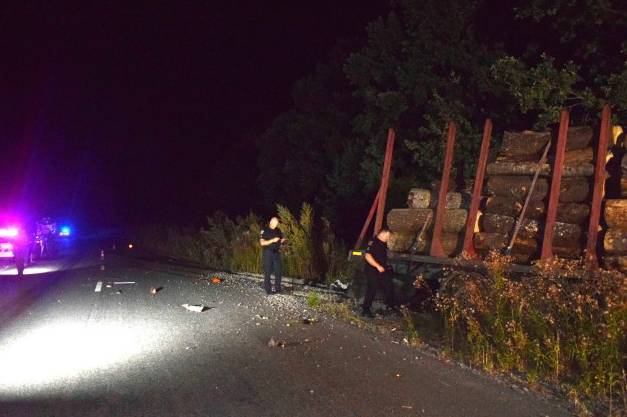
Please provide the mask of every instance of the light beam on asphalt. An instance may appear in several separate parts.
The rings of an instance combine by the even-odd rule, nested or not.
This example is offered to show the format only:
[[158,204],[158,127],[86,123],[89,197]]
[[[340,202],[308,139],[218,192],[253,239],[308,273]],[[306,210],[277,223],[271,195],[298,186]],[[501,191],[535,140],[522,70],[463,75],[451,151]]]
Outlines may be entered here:
[[103,373],[117,374],[131,363],[161,353],[163,346],[169,346],[173,342],[166,331],[155,322],[143,320],[133,323],[113,321],[90,325],[82,321],[67,320],[49,323],[22,332],[0,341],[0,400],[26,398],[58,394],[73,386],[79,390],[88,387],[87,381],[105,380]]
[[[24,275],[30,275],[43,274],[57,271],[60,268],[54,267],[50,267],[46,266],[46,267],[41,266],[39,267],[27,267],[24,271]],[[0,275],[17,275],[17,268],[8,268],[0,270]]]

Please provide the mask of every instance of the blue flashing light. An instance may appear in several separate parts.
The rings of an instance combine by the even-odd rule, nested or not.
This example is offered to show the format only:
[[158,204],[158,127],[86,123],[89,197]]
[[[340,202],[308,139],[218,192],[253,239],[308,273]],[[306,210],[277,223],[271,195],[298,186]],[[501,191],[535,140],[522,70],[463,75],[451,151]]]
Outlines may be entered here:
[[60,228],[59,235],[62,236],[66,236],[64,237],[70,236],[71,232],[71,228],[68,226],[63,226]]

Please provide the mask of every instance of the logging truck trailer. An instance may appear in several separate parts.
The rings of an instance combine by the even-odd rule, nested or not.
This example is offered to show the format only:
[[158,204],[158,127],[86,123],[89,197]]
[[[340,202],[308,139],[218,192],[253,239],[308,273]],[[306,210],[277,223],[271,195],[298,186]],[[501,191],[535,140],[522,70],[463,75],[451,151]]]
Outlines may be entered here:
[[[437,204],[433,207],[434,218],[430,233],[430,246],[428,254],[419,254],[410,250],[405,252],[389,250],[388,257],[396,272],[411,278],[421,274],[427,278],[443,277],[442,271],[456,271],[483,275],[486,271],[486,265],[478,255],[473,240],[477,228],[480,205],[486,172],[492,128],[491,119],[486,119],[484,127],[482,142],[469,209],[463,236],[463,257],[452,258],[442,246],[444,215],[455,146],[456,127],[454,122],[449,121],[442,175],[437,192]],[[543,175],[542,186],[546,188],[547,201],[544,226],[540,233],[538,250],[540,261],[548,260],[558,253],[554,246],[554,231],[558,222],[557,209],[560,202],[560,191],[568,181],[570,167],[565,167],[565,155],[569,124],[569,110],[561,110],[559,129],[556,141],[549,141],[552,152],[551,160],[525,164],[520,168],[530,172],[534,171]],[[587,229],[581,233],[585,238],[585,245],[583,251],[586,269],[581,274],[597,269],[599,265],[597,253],[598,247],[601,211],[606,175],[605,167],[610,135],[611,108],[607,105],[602,110],[595,159],[588,167],[592,178],[590,208],[589,215],[586,219]],[[388,141],[385,156],[381,184],[356,244],[348,256],[361,258],[365,252],[361,249],[364,238],[376,211],[375,234],[381,229],[391,165],[395,133],[391,127],[388,132]],[[538,266],[514,263],[508,266],[508,272],[521,275],[538,273]],[[524,221],[524,207],[517,223]],[[498,169],[498,165],[492,164],[491,170]],[[512,247],[515,234],[508,248]],[[581,170],[581,166],[574,168]]]

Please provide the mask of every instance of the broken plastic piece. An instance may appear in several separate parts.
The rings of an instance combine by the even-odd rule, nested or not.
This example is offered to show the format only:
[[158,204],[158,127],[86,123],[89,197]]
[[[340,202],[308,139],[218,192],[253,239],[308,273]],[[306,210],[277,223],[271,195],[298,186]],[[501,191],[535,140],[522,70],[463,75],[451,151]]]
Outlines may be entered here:
[[341,290],[347,290],[349,285],[348,283],[343,283],[338,279],[331,284],[332,289],[334,287]]
[[181,305],[183,307],[190,311],[195,312],[203,312],[209,309],[209,307],[202,305],[191,305],[186,303]]

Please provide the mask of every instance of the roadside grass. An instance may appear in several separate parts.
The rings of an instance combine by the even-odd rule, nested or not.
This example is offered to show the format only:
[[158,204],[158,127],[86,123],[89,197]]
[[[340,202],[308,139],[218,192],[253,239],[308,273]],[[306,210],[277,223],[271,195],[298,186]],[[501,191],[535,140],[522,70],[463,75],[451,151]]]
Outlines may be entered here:
[[309,291],[306,296],[307,304],[310,308],[314,308],[315,309],[319,307],[321,303],[321,298],[319,294],[317,292],[313,291]]

